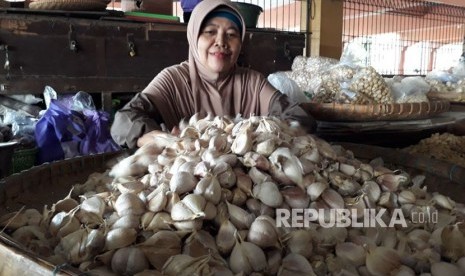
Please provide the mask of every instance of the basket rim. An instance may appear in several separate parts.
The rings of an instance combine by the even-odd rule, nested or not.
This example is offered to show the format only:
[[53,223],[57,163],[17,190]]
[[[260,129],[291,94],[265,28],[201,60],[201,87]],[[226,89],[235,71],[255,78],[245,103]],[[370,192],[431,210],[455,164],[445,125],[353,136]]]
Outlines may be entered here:
[[302,103],[301,107],[312,115],[317,119],[324,121],[372,121],[407,120],[419,119],[431,117],[431,116],[448,111],[450,107],[450,102],[446,100],[431,100],[427,102],[399,103],[377,104],[367,104],[369,105],[357,104],[329,103],[318,103],[314,102]]

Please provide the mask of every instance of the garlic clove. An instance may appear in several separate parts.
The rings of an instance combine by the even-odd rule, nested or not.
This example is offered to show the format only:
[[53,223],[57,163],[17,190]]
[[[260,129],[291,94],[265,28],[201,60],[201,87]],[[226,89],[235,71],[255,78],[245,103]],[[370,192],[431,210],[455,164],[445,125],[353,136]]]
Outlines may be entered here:
[[281,193],[285,202],[292,208],[304,209],[309,207],[310,201],[310,196],[303,190],[300,187],[294,186],[290,187],[287,187],[281,190]]
[[294,253],[290,253],[282,259],[282,263],[281,267],[280,267],[277,275],[281,276],[292,275],[303,275],[316,276],[316,275],[313,270],[311,265],[307,259],[301,255]]
[[137,273],[141,272],[149,268],[149,263],[146,258],[143,252],[139,248],[133,247],[128,247],[126,248],[122,248],[117,250],[114,254],[112,259],[111,264],[112,271],[122,275],[133,275]]
[[251,242],[257,245],[262,248],[272,247],[275,246],[279,247],[279,240],[280,236],[277,228],[276,227],[276,221],[272,218],[268,216],[263,215],[256,218],[251,225],[247,235],[247,241]]
[[169,184],[170,188],[171,191],[175,193],[182,194],[193,191],[197,185],[198,181],[194,175],[190,173],[181,171],[172,176],[172,177]]
[[455,265],[450,263],[444,262],[436,262],[438,263],[433,263],[431,266],[431,272],[432,276],[440,276],[444,275],[451,276],[460,276],[465,274]]
[[215,238],[216,240],[217,247],[220,253],[224,255],[229,255],[233,248],[236,242],[236,239],[235,234],[237,230],[235,226],[228,220],[224,220],[221,224],[219,228],[218,232]]
[[218,204],[221,198],[221,187],[219,182],[216,176],[214,175],[208,174],[198,182],[194,190],[194,194],[202,195],[203,197],[216,205],[217,204]]
[[265,270],[267,265],[266,256],[262,249],[253,243],[249,242],[236,242],[230,256],[229,261],[229,265],[233,273],[243,272],[248,275],[254,272],[261,272]]
[[357,267],[361,266],[365,264],[366,257],[366,253],[365,249],[361,246],[351,242],[346,242],[342,243],[336,244],[335,251],[336,256],[340,258]]
[[118,249],[121,248],[126,247],[132,244],[136,241],[137,237],[137,232],[135,229],[121,228],[111,229],[106,235],[105,240],[105,249],[108,250]]
[[228,202],[226,202],[230,220],[233,224],[238,230],[249,229],[251,225],[255,218],[255,216],[254,215],[239,207]]
[[368,270],[371,274],[376,276],[378,275],[382,276],[384,275],[388,275],[392,272],[400,268],[401,264],[401,260],[400,257],[396,251],[392,249],[380,246],[372,249],[367,252],[366,261],[366,266]]
[[329,186],[326,182],[314,182],[307,186],[306,191],[307,193],[310,197],[311,201],[314,201],[318,199],[321,195]]
[[273,182],[267,181],[262,183],[254,185],[253,190],[253,196],[268,206],[273,207],[280,207],[283,202],[283,197],[279,190],[278,186]]

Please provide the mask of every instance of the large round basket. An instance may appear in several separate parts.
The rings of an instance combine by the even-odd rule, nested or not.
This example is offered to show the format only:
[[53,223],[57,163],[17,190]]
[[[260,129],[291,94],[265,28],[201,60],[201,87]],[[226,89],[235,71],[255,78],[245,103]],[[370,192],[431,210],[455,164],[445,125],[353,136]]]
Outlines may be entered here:
[[318,120],[325,121],[384,121],[407,120],[414,120],[428,118],[441,113],[448,111],[450,107],[449,101],[441,100],[437,100],[428,102],[408,103],[378,104],[370,105],[347,104],[329,103],[302,103],[301,106],[308,112]]
[[106,1],[100,0],[39,0],[30,2],[28,8],[36,10],[55,10],[76,11],[103,11],[106,9],[108,2]]

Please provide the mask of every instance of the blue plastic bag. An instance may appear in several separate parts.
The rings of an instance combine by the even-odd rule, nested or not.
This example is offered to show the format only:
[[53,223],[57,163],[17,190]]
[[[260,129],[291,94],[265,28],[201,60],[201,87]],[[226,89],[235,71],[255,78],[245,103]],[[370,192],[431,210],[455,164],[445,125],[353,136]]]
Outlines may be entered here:
[[84,122],[85,118],[82,113],[71,110],[67,106],[56,100],[52,100],[49,107],[36,124],[35,129],[35,137],[38,149],[38,162],[41,163],[73,157],[80,155],[79,150],[79,143],[85,136],[86,131]]
[[95,110],[84,110],[85,120],[86,136],[81,140],[80,147],[80,151],[83,155],[99,153],[116,151],[121,149],[117,143],[111,138],[110,129],[110,115],[106,112]]
[[63,96],[59,99],[51,99],[47,109],[43,115],[36,124],[35,129],[35,134],[38,150],[38,162],[41,163],[79,156],[100,153],[116,151],[121,149],[112,138],[110,132],[110,118],[109,114],[103,111],[96,110],[90,95],[81,91],[76,94],[72,97],[68,96]]

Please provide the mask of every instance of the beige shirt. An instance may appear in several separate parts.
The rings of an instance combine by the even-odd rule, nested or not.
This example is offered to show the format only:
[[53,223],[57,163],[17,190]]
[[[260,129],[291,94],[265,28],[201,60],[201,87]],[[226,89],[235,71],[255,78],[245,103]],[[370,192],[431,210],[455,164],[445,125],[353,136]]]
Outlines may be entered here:
[[[180,64],[169,67],[161,71],[142,92],[136,95],[131,101],[115,114],[115,119],[111,129],[112,136],[118,144],[132,148],[136,146],[137,139],[144,134],[155,129],[159,129],[162,123],[170,130],[183,119],[188,119],[197,112],[204,116],[208,113],[221,116],[227,115],[232,116],[239,114],[246,118],[252,115],[274,115],[286,119],[297,120],[310,129],[315,128],[315,121],[297,105],[290,105],[286,97],[274,88],[261,73],[250,69],[234,66],[229,73],[221,75],[212,73],[208,70],[198,61],[197,42],[204,18],[217,7],[226,7],[239,14],[228,0],[204,0],[195,7],[187,28],[187,35],[189,43],[189,60]],[[244,39],[245,29],[243,19],[239,16],[242,20],[242,40]]]

